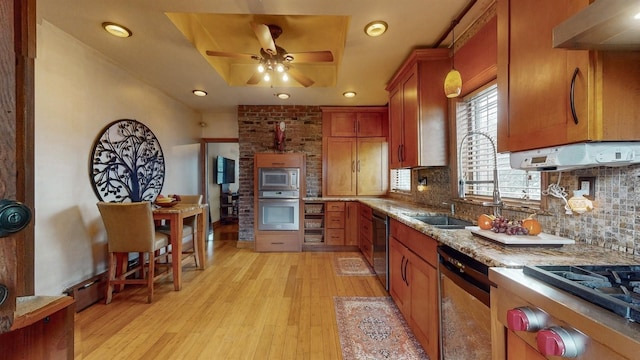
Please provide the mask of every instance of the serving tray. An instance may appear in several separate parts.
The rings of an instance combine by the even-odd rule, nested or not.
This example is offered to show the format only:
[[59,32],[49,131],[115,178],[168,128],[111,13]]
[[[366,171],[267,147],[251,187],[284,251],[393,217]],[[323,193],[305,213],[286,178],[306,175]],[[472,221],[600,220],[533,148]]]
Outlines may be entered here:
[[483,230],[478,227],[470,228],[472,234],[504,245],[515,246],[543,246],[547,247],[552,246],[561,246],[565,244],[575,244],[574,240],[557,236],[552,234],[542,233],[534,236],[528,235],[508,235],[504,233],[496,233],[490,230]]

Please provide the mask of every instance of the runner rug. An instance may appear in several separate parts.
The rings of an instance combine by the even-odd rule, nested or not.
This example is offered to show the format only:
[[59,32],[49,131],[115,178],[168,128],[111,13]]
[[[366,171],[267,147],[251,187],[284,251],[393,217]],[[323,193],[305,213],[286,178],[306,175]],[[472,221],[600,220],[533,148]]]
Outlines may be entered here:
[[344,360],[361,359],[425,360],[429,359],[409,328],[391,297],[334,297],[337,322],[342,350]]
[[374,271],[363,257],[334,257],[334,267],[337,275],[344,276],[366,276],[375,275]]

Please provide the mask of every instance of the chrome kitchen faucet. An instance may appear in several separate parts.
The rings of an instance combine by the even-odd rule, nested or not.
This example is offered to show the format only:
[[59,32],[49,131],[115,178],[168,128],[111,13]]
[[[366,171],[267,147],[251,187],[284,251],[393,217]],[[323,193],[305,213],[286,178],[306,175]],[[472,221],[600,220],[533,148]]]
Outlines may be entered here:
[[[470,131],[462,138],[458,152],[458,168],[459,180],[458,187],[459,197],[464,200],[465,196],[465,184],[474,184],[493,183],[493,195],[492,202],[483,202],[482,206],[492,207],[493,209],[494,216],[499,217],[503,214],[501,212],[503,205],[499,190],[497,163],[497,149],[494,141],[488,134],[478,131]],[[492,147],[493,153],[493,180],[472,180],[466,181],[463,171],[462,172],[461,158],[462,147],[465,141],[470,135],[481,135],[488,139]]]

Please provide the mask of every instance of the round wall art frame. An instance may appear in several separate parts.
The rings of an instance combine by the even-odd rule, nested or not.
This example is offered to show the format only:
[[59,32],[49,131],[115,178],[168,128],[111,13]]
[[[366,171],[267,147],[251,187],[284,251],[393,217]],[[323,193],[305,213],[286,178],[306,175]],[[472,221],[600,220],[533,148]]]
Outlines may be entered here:
[[90,164],[90,177],[95,194],[101,201],[110,202],[131,202],[148,201],[153,202],[161,191],[164,183],[165,171],[165,161],[160,143],[152,131],[139,121],[128,119],[121,119],[108,124],[102,131],[94,143]]

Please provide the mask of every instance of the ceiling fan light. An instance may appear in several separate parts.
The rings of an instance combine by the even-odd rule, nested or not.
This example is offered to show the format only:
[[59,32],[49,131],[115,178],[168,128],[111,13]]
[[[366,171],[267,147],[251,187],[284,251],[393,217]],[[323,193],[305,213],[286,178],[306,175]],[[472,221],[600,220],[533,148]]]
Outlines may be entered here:
[[109,22],[102,22],[102,27],[109,33],[114,36],[122,38],[127,38],[131,36],[132,36],[132,32],[127,28],[121,25],[115,23]]
[[460,73],[456,69],[451,69],[447,75],[444,82],[444,91],[447,98],[454,98],[459,96],[461,92],[462,85],[462,81]]
[[264,81],[270,81],[270,77],[268,73],[265,73],[264,78],[263,76]]
[[348,91],[343,93],[343,96],[347,98],[352,98],[356,96],[356,92],[352,91]]
[[258,72],[263,73],[265,70],[265,66],[264,68],[263,64],[259,64],[257,68]]
[[283,64],[279,63],[276,66],[276,71],[280,72],[284,72],[285,69],[284,68]]
[[283,73],[282,78],[283,82],[284,80],[285,82],[289,80],[289,78],[287,74],[285,73]]
[[379,20],[368,23],[365,27],[364,31],[368,36],[375,37],[382,35],[386,32],[388,28],[388,24],[386,22]]

